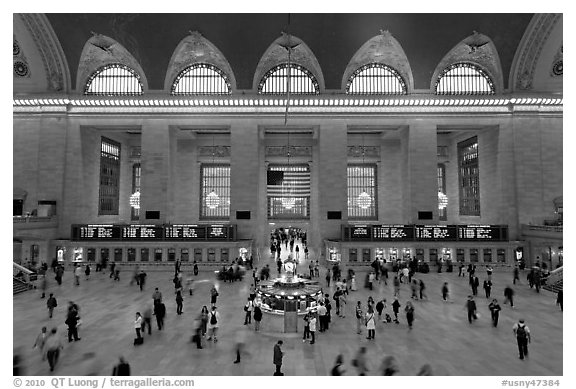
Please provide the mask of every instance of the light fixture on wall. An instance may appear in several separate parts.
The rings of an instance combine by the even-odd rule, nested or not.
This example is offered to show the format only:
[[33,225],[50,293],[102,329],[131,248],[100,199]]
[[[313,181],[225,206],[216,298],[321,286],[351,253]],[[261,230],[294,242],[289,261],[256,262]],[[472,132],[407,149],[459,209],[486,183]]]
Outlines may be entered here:
[[140,209],[140,192],[141,191],[137,190],[130,196],[129,202],[131,207],[132,207],[135,209]]
[[446,194],[440,191],[438,191],[438,208],[441,209],[445,209],[447,206],[448,202],[448,198]]
[[[206,206],[210,209],[214,209],[218,207],[220,203],[220,198],[218,194],[213,190],[206,196]],[[215,136],[213,133],[212,138],[212,169],[215,169]]]
[[[362,209],[367,209],[371,206],[372,202],[372,199],[365,189],[358,195],[357,202],[358,206]],[[362,168],[364,168],[365,158],[364,134],[362,134]]]

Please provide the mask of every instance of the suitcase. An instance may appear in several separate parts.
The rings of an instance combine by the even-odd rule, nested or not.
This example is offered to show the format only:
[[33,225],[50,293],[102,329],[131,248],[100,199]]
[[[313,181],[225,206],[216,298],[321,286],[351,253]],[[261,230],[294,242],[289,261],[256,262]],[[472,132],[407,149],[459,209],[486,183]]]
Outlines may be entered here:
[[143,343],[144,338],[142,337],[138,338],[136,338],[134,339],[134,343],[135,347],[137,345],[142,345]]

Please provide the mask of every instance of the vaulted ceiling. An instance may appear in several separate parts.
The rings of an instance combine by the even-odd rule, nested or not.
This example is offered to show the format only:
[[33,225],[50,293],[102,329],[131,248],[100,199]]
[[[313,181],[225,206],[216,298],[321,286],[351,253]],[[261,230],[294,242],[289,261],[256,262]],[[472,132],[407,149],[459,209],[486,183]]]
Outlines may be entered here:
[[64,51],[70,72],[73,90],[77,88],[75,82],[81,53],[87,40],[92,37],[92,32],[109,36],[125,47],[140,64],[147,77],[149,88],[155,90],[163,90],[166,72],[172,55],[180,41],[192,31],[198,31],[221,51],[230,64],[236,78],[238,89],[251,89],[255,71],[260,59],[272,42],[280,36],[282,31],[290,33],[305,42],[317,58],[323,73],[327,89],[340,89],[344,72],[351,58],[364,43],[384,30],[388,30],[398,41],[404,50],[412,68],[415,89],[429,89],[431,78],[439,62],[454,46],[475,31],[490,37],[497,49],[501,62],[505,88],[508,88],[508,79],[514,56],[533,14],[253,14],[46,14]]

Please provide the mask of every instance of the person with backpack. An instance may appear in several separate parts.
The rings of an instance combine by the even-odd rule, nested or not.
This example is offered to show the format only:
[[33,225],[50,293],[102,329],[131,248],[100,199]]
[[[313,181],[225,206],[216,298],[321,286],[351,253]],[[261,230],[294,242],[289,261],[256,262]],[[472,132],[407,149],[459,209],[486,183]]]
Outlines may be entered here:
[[363,313],[361,305],[361,301],[357,301],[356,311],[357,329],[357,334],[361,334],[362,333],[363,321]]
[[210,335],[207,340],[209,340],[209,341],[213,339],[214,342],[218,342],[216,337],[218,326],[219,326],[220,316],[219,312],[217,312],[217,308],[216,306],[212,306],[212,310],[209,315],[208,329],[210,330]]
[[254,309],[254,305],[252,300],[248,296],[247,302],[244,307],[245,314],[245,318],[244,325],[246,325],[251,324],[252,320],[252,313]]
[[514,325],[513,328],[514,335],[516,336],[519,353],[519,358],[522,360],[528,356],[528,345],[531,341],[531,335],[530,331],[528,327],[525,323],[524,319],[520,319],[519,322]]
[[47,300],[47,306],[49,313],[49,318],[52,318],[53,314],[53,310],[57,307],[57,301],[53,294],[54,293],[50,293],[49,297]]
[[491,311],[491,315],[493,326],[493,327],[497,327],[499,316],[499,312],[501,308],[496,299],[493,299],[491,303],[489,305],[489,310]]

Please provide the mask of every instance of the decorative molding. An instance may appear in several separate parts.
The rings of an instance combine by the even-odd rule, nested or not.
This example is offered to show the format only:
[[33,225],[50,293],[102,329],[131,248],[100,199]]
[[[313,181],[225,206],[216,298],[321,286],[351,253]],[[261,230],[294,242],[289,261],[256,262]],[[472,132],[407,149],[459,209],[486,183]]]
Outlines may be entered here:
[[563,76],[563,46],[562,44],[554,57],[551,68],[550,75],[553,77],[559,77]]
[[301,65],[312,73],[318,82],[320,92],[322,93],[325,88],[323,73],[316,57],[307,45],[300,39],[294,36],[282,33],[284,34],[272,43],[261,58],[254,74],[253,85],[253,91],[257,92],[259,84],[266,72],[280,64],[288,62],[288,50],[284,47],[288,44],[291,48],[291,63]]
[[15,77],[26,78],[30,78],[31,76],[29,67],[28,62],[15,36],[13,38],[13,73]]
[[[290,157],[312,157],[312,146],[292,146],[292,144],[289,148],[290,153]],[[265,152],[266,157],[288,157],[288,146],[267,146]]]
[[205,63],[213,65],[223,71],[228,77],[232,91],[236,91],[236,79],[229,63],[221,51],[211,42],[204,37],[197,31],[191,31],[178,45],[174,51],[171,58],[166,75],[164,86],[165,91],[170,92],[172,84],[180,72],[195,63]]
[[453,64],[462,62],[476,65],[486,72],[495,85],[495,94],[501,94],[504,90],[502,69],[500,59],[496,47],[490,38],[482,33],[475,32],[461,41],[450,50],[439,63],[434,72],[431,81],[430,92],[435,94],[435,87],[439,76],[446,68]]
[[25,13],[27,14],[18,14],[31,35],[41,56],[47,77],[48,91],[63,92],[69,91],[70,77],[68,66],[64,53],[50,24],[45,15],[39,14]]
[[219,158],[230,157],[231,153],[230,146],[218,145],[213,146],[198,146],[198,157],[212,157]]
[[345,92],[349,78],[357,69],[368,64],[375,63],[383,64],[394,68],[402,77],[406,83],[408,94],[414,90],[414,84],[412,72],[408,59],[403,49],[400,44],[392,35],[389,31],[380,31],[382,33],[370,39],[359,48],[350,61],[344,73],[342,80],[342,92]]
[[76,90],[83,93],[87,81],[93,73],[103,66],[111,64],[122,64],[127,66],[134,70],[140,77],[140,81],[142,82],[143,92],[147,91],[148,87],[146,76],[141,66],[131,53],[115,40],[105,35],[95,33],[85,44],[80,57],[76,82]]
[[511,79],[516,90],[531,90],[533,87],[533,79],[536,67],[543,48],[548,38],[556,25],[562,18],[562,14],[536,14],[532,20],[524,36],[518,49],[520,53],[519,57],[514,59],[512,69],[516,78]]
[[380,146],[372,146],[354,145],[352,146],[348,146],[347,156],[353,158],[380,158]]

